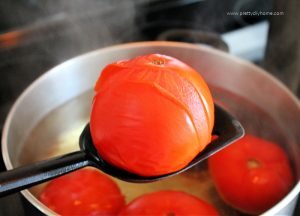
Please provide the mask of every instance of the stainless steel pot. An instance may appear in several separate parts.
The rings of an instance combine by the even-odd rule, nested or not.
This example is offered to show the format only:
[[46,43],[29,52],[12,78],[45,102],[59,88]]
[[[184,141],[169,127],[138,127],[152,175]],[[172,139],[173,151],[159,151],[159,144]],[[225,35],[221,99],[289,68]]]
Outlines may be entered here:
[[[299,101],[281,83],[266,72],[250,63],[246,62],[222,52],[205,46],[197,46],[183,43],[165,42],[141,42],[115,46],[98,50],[72,59],[54,68],[41,77],[25,90],[15,103],[6,120],[2,138],[2,152],[5,164],[8,169],[73,150],[78,148],[78,137],[89,117],[89,112],[93,94],[92,89],[95,82],[104,66],[114,61],[131,58],[135,56],[153,53],[166,54],[177,58],[187,63],[197,69],[209,84],[216,101],[222,104],[240,120],[248,132],[273,140],[283,146],[289,155],[297,182],[288,194],[278,203],[263,215],[291,215],[293,211],[300,188],[299,176],[300,172],[300,160],[299,155],[300,149],[299,116],[300,106]],[[189,173],[158,183],[144,185],[126,185],[126,183],[118,182],[123,192],[131,199],[138,194],[161,188],[181,188],[182,181],[193,181],[196,186],[185,187],[186,190],[208,200],[229,215],[234,211],[225,205],[217,196],[204,164]],[[56,214],[38,201],[36,197],[43,185],[22,192],[25,198],[45,214],[51,215]],[[193,180],[195,173],[203,173],[197,180]]]

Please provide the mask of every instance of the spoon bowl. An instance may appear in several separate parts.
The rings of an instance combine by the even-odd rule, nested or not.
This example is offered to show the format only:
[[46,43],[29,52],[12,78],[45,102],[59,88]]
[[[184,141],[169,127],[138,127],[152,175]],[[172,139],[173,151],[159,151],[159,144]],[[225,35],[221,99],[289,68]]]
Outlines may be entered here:
[[215,104],[215,117],[216,121],[213,130],[213,134],[218,136],[185,167],[175,172],[157,176],[146,177],[125,171],[110,164],[104,160],[98,153],[94,145],[91,137],[89,124],[87,124],[79,138],[80,151],[75,152],[51,159],[39,162],[0,173],[0,197],[19,191],[44,182],[60,176],[87,166],[92,166],[104,172],[109,175],[127,182],[142,183],[157,181],[175,175],[179,174],[191,168],[225,147],[243,137],[245,132],[240,122],[219,106]]

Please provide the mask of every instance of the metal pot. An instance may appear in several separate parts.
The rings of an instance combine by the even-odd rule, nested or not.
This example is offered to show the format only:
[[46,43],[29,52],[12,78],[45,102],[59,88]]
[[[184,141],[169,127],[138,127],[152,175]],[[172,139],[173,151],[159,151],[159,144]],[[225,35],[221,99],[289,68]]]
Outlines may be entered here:
[[[159,53],[169,55],[177,58],[196,68],[202,75],[208,83],[217,102],[222,104],[239,119],[246,128],[246,132],[258,135],[274,141],[281,145],[289,155],[297,182],[289,193],[278,203],[263,215],[271,215],[279,214],[292,215],[300,188],[299,176],[300,172],[300,159],[298,154],[300,150],[300,138],[299,127],[300,119],[299,110],[300,104],[296,97],[289,92],[286,87],[266,72],[250,63],[241,60],[223,52],[204,46],[170,42],[142,42],[115,46],[98,50],[72,59],[54,68],[37,80],[25,90],[15,103],[6,120],[2,138],[2,151],[5,164],[8,169],[70,151],[78,148],[78,138],[81,131],[88,120],[93,93],[92,88],[102,69],[107,64],[118,60],[151,53]],[[129,200],[140,194],[162,188],[181,188],[208,200],[217,206],[222,213],[229,215],[237,214],[234,210],[225,205],[217,195],[206,168],[204,163],[194,169],[179,176],[153,184],[139,185],[117,182]],[[22,191],[23,196],[43,213],[50,215],[55,213],[39,202],[36,197],[43,185],[31,189]],[[194,182],[188,187],[182,187],[182,179]]]

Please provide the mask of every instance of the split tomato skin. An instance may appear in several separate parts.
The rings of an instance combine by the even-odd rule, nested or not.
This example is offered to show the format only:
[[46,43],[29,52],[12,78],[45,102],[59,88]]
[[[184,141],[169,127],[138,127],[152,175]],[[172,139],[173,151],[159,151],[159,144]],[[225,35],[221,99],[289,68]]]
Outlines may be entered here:
[[174,216],[197,215],[214,216],[218,216],[219,214],[214,207],[202,200],[196,197],[183,192],[177,191],[168,190],[166,191],[161,191],[148,194],[142,196],[137,198],[128,204],[125,208],[121,210],[118,216],[134,216],[141,215],[148,216],[152,215],[159,216]]
[[60,215],[65,216],[75,215],[96,216],[115,216],[125,205],[125,199],[116,183],[107,176],[99,172],[98,170],[90,168],[85,168],[63,176],[53,180],[45,186],[39,197],[40,201],[48,207]]
[[95,95],[92,107],[90,122],[91,135],[95,146],[98,152],[104,160],[120,168],[142,176],[155,176],[174,172],[186,166],[211,140],[211,134],[214,123],[214,108],[212,96],[205,82],[195,70],[176,59],[167,56],[155,54],[141,56],[131,60],[116,62],[105,67],[95,86]]
[[284,197],[290,190],[294,182],[294,180],[288,158],[283,150],[278,145],[263,139],[249,135],[246,136],[223,150],[212,156],[208,160],[209,170],[218,192],[225,202],[235,208],[243,212],[257,215],[269,209]]

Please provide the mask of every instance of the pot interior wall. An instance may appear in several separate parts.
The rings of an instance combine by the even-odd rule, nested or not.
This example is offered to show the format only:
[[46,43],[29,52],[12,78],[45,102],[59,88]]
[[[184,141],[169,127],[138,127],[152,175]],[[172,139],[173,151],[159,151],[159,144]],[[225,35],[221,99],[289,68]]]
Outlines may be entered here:
[[[226,54],[208,48],[176,43],[168,43],[157,42],[153,43],[141,43],[125,45],[97,51],[69,61],[53,69],[45,76],[33,84],[17,102],[7,122],[2,144],[7,145],[6,167],[10,168],[58,155],[78,149],[78,138],[84,126],[88,121],[93,94],[92,89],[101,69],[110,62],[150,53],[161,53],[176,57],[196,68],[204,77],[209,84],[216,102],[222,105],[240,120],[247,132],[276,142],[286,150],[290,157],[295,174],[299,180],[299,159],[297,154],[300,150],[297,142],[300,138],[297,132],[299,118],[295,115],[299,110],[299,106],[281,85],[252,65],[233,58]],[[194,169],[182,174],[160,182],[142,185],[126,183],[116,180],[120,186],[128,201],[143,193],[160,189],[177,189],[186,191],[204,199],[216,206],[225,215],[237,215],[238,213],[224,204],[218,196],[207,171],[206,162]],[[29,190],[34,196],[38,195],[44,184],[33,188]],[[42,205],[37,200],[33,199],[35,205]]]

